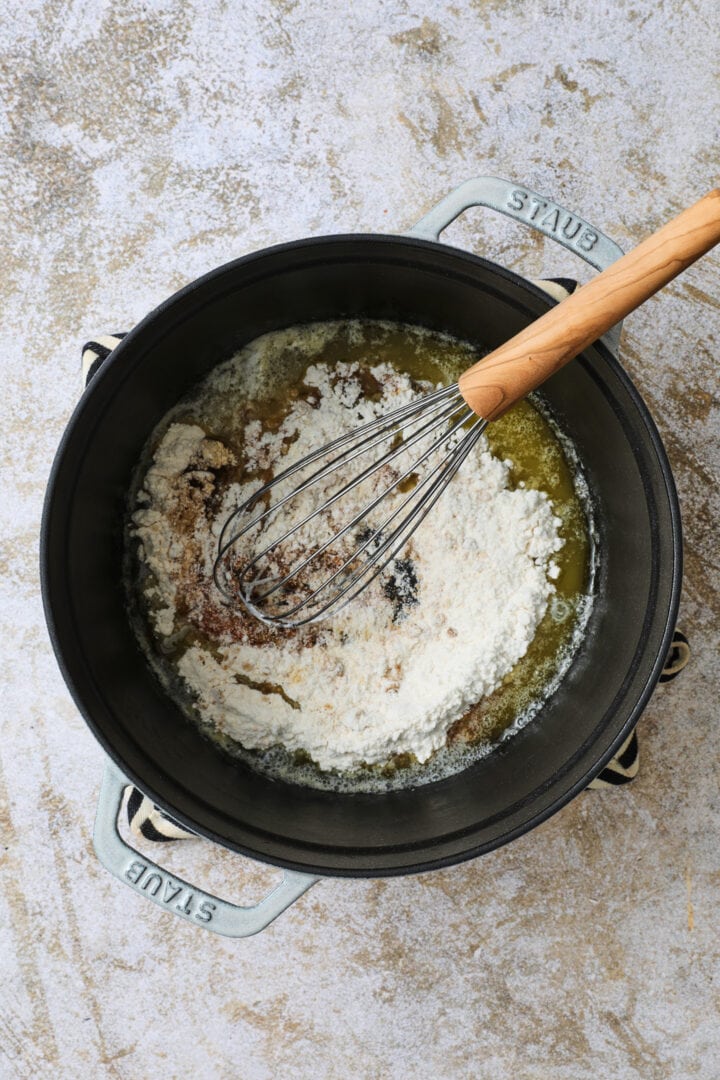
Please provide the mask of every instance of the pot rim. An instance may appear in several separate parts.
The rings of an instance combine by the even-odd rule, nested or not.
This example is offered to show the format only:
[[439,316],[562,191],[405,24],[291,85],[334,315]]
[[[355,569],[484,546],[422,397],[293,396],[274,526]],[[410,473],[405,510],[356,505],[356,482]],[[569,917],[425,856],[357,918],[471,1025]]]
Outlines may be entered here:
[[[68,446],[83,415],[94,406],[98,392],[108,377],[115,378],[119,364],[124,364],[125,356],[165,312],[190,298],[199,288],[224,275],[271,256],[337,244],[366,243],[435,251],[445,250],[474,267],[481,267],[531,294],[550,307],[558,303],[539,286],[521,275],[490,260],[444,242],[408,235],[376,233],[338,233],[289,241],[262,248],[215,267],[164,299],[127,333],[93,377],[77,403],[62,434],[49,475],[43,507],[40,534],[40,577],[44,613],[56,660],[76,706],[102,749],[134,785],[162,810],[187,829],[226,848],[269,865],[326,877],[387,877],[431,871],[464,862],[494,850],[540,825],[580,793],[603,769],[634,728],[656,686],[670,648],[680,601],[682,578],[682,526],[677,491],[665,448],[651,413],[624,367],[601,340],[593,345],[622,384],[644,424],[664,484],[672,533],[672,576],[666,621],[654,664],[624,724],[594,763],[568,788],[520,824],[495,837],[457,853],[426,858],[412,863],[411,846],[406,849],[411,860],[401,866],[375,868],[371,871],[340,866],[327,870],[302,860],[270,857],[262,852],[231,841],[177,809],[123,761],[115,747],[94,720],[66,663],[50,596],[49,552],[56,484]],[[139,350],[135,364],[128,366],[121,383],[132,374],[142,357]],[[597,739],[588,739],[578,753]]]

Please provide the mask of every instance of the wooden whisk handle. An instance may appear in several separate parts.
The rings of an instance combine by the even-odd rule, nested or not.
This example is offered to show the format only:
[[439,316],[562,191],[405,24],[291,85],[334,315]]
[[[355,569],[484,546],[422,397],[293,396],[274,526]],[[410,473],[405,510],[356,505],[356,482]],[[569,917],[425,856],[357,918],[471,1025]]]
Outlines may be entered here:
[[720,189],[715,189],[671,221],[570,296],[464,373],[459,380],[459,388],[466,402],[480,416],[489,421],[494,420],[549,377],[720,241]]

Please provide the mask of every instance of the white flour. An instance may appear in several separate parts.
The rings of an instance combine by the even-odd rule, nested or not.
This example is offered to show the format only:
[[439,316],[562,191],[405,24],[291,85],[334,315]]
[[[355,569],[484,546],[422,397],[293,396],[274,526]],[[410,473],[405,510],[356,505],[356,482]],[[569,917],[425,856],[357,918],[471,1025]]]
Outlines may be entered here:
[[[546,610],[558,570],[552,559],[563,543],[550,499],[542,492],[508,487],[509,466],[491,455],[483,441],[411,541],[416,599],[393,621],[393,606],[378,582],[331,620],[307,631],[262,631],[252,617],[224,609],[210,582],[219,529],[228,512],[257,487],[257,480],[223,489],[215,469],[235,459],[218,441],[206,439],[197,424],[172,424],[158,447],[146,476],[133,519],[142,557],[154,580],[149,589],[156,635],[173,643],[186,632],[186,624],[203,625],[209,641],[196,640],[177,658],[177,668],[203,717],[220,732],[255,750],[280,744],[288,750],[305,750],[322,769],[346,770],[364,763],[385,763],[394,753],[411,752],[423,763],[445,742],[450,725],[497,687],[527,649]],[[278,431],[263,433],[258,421],[247,424],[245,455],[256,467],[273,467],[284,449],[283,467],[340,433],[415,396],[410,380],[383,364],[371,369],[384,391],[378,401],[366,400],[352,372],[338,381],[323,365],[309,369],[304,383],[317,388],[321,402],[296,401]],[[186,586],[189,567],[193,587]]]

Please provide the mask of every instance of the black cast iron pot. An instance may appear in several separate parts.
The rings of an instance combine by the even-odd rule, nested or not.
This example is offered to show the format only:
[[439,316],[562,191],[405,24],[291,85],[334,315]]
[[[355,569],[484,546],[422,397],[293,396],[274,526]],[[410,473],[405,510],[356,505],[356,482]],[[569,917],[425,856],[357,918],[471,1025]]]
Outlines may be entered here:
[[[491,262],[437,242],[440,230],[469,205],[487,205],[531,224],[600,268],[621,255],[620,249],[590,225],[551,201],[505,181],[485,178],[466,182],[405,236],[344,235],[305,240],[266,249],[216,269],[174,295],[126,336],[89,385],[66,430],[50,478],[42,530],[42,580],[47,619],[60,666],[77,705],[110,758],[96,829],[96,848],[103,862],[128,884],[181,915],[223,933],[239,935],[260,929],[319,876],[381,876],[431,870],[484,854],[536,826],[588,785],[625,739],[645,706],[663,667],[673,633],[681,583],[680,515],[669,463],[649,411],[613,353],[617,334],[597,343],[546,383],[542,392],[581,456],[597,509],[601,555],[597,594],[584,643],[562,683],[533,721],[489,756],[450,778],[418,788],[382,794],[335,794],[267,779],[225,756],[187,722],[150,672],[129,625],[121,579],[122,523],[130,475],[150,432],[170,407],[214,366],[263,333],[296,324],[352,316],[413,322],[494,348],[556,302],[542,288]],[[288,869],[283,885],[257,908],[243,909],[224,903],[164,872],[120,840],[116,827],[120,792],[130,781],[185,827],[238,852]]]

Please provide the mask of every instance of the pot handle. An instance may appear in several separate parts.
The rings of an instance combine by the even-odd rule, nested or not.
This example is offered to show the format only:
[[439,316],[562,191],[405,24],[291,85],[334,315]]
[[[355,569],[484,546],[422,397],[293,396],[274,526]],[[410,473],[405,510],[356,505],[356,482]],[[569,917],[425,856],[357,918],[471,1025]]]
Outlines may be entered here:
[[[497,177],[487,176],[470,179],[448,194],[411,228],[406,235],[437,241],[445,228],[463,212],[473,206],[483,206],[499,212],[533,228],[580,257],[595,269],[604,270],[623,255],[623,250],[600,230],[554,201],[527,188]],[[616,356],[622,323],[618,323],[602,338]]]
[[256,905],[245,907],[233,904],[204,891],[169,873],[144,854],[140,854],[121,837],[117,824],[124,792],[131,783],[113,763],[107,762],[99,797],[93,837],[95,852],[105,868],[122,882],[168,911],[194,924],[224,936],[234,938],[250,936],[262,930],[320,879],[315,876],[285,869],[282,881]]

